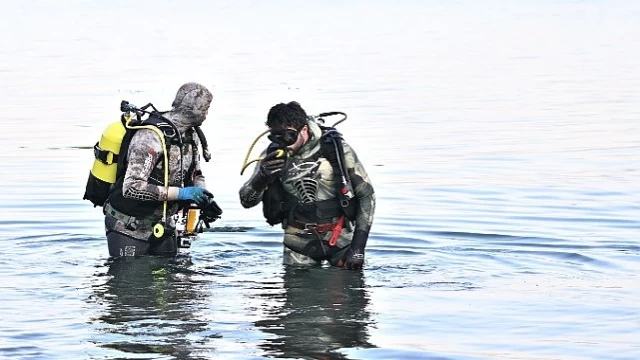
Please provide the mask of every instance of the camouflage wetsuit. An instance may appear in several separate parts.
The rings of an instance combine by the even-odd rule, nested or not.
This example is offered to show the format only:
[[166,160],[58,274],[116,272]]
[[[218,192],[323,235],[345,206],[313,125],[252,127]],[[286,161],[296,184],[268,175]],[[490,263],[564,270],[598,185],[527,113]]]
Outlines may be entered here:
[[[169,164],[168,188],[164,186],[164,151],[160,136],[151,129],[138,129],[131,139],[127,154],[128,164],[123,178],[117,182],[116,186],[122,185],[120,191],[112,191],[106,207],[105,226],[111,256],[135,256],[150,253],[175,253],[177,249],[174,236],[175,225],[171,217],[176,214],[179,208],[177,200],[179,188],[187,185],[205,188],[205,180],[200,169],[199,140],[192,128],[202,124],[206,117],[212,98],[211,93],[202,85],[195,83],[187,83],[179,89],[170,111],[162,113],[163,117],[173,123],[178,130],[183,141],[182,149],[179,145],[167,141]],[[135,223],[128,224],[108,214],[112,205],[120,205],[115,210],[126,215],[131,215],[127,210],[140,203],[148,205],[150,201],[153,205],[147,214],[135,216]],[[158,239],[153,236],[153,227],[163,216],[165,199],[168,201],[165,237]],[[114,199],[114,193],[120,194],[118,199]]]
[[[325,233],[316,233],[288,226],[284,230],[284,264],[314,264],[326,259],[333,265],[337,265],[347,251],[352,240],[354,232],[359,230],[368,234],[372,224],[375,207],[375,193],[367,174],[353,149],[344,141],[345,166],[349,171],[358,206],[356,211],[355,228],[346,225],[342,230],[335,246],[329,246],[328,241],[332,235],[332,230]],[[336,199],[338,195],[339,174],[335,174],[330,162],[320,154],[320,137],[322,133],[317,123],[310,118],[308,124],[311,135],[307,143],[294,154],[287,158],[281,180],[285,192],[297,199],[301,203],[310,203],[330,199]],[[254,177],[259,176],[259,169],[257,165],[251,178],[242,186],[239,192],[241,204],[246,208],[255,206],[261,202],[264,189],[254,189],[252,185]],[[339,217],[334,217],[331,221],[336,222]],[[266,149],[261,156],[265,156]]]

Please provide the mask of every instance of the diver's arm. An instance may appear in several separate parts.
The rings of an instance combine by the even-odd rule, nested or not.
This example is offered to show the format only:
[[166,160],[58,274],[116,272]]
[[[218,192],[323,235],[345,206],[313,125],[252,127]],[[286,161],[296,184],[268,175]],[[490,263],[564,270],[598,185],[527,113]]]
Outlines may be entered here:
[[[265,178],[260,170],[260,163],[257,163],[252,174],[248,181],[243,184],[239,191],[239,195],[241,204],[244,208],[250,208],[258,205],[261,201],[268,182]],[[266,150],[259,156],[263,159],[266,154]]]
[[267,155],[267,150],[264,150],[261,155],[262,160],[255,166],[253,174],[250,178],[241,188],[239,193],[242,206],[246,208],[252,207],[258,204],[262,199],[263,194],[268,185],[273,182],[276,178],[280,177],[284,169],[286,161],[281,152],[273,151]]
[[357,158],[355,152],[346,144],[344,144],[345,162],[352,184],[354,191],[354,195],[358,202],[358,206],[356,210],[355,228],[350,246],[338,266],[349,269],[360,269],[364,266],[365,250],[374,216],[375,206],[375,193],[364,167]]
[[375,211],[375,192],[367,173],[361,162],[359,161],[355,152],[348,144],[344,143],[344,148],[345,166],[348,170],[349,176],[351,180],[354,191],[354,196],[358,201],[358,207],[356,212],[355,227],[355,231],[359,230],[368,234],[372,225]]
[[[154,201],[177,200],[178,197],[179,187],[168,187],[154,185],[149,183],[149,178],[158,161],[164,161],[164,150],[159,137],[154,131],[147,129],[141,129],[136,132],[131,141],[128,152],[128,164],[123,184],[123,197],[140,201]],[[164,178],[160,179],[164,183]]]

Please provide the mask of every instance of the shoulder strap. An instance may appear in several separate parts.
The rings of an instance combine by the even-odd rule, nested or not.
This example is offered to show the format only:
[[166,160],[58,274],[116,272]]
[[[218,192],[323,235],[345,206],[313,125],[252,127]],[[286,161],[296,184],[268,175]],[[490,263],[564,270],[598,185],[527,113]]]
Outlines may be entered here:
[[156,127],[161,130],[165,137],[167,143],[171,142],[179,146],[183,146],[183,140],[177,128],[174,123],[163,117],[161,113],[157,112],[154,112],[149,115],[150,116],[138,125],[152,125]]
[[[136,129],[137,126],[145,126],[149,125],[157,127],[161,131],[165,138],[165,143],[169,144],[178,142],[181,147],[182,140],[179,132],[176,126],[172,122],[161,116],[161,114],[155,112],[150,114],[148,118],[144,120],[138,119],[129,122],[129,127],[126,126],[127,121],[123,113],[121,120],[125,126],[126,131],[121,144],[118,161],[116,176],[116,180],[125,174],[128,163],[127,153],[133,136],[139,129]],[[168,152],[167,154],[167,158],[169,155],[168,149],[163,149]],[[158,161],[163,161],[161,157]]]
[[193,177],[195,176],[196,156],[198,156],[198,149],[195,137],[196,130],[193,128],[187,131],[187,135],[187,139],[186,139],[191,146],[192,150],[192,154],[193,158],[189,167],[187,171],[186,176],[185,183],[191,186],[193,183]]
[[344,150],[342,140],[342,134],[332,127],[321,126],[322,133],[321,140],[321,151],[323,156],[326,157],[332,166],[335,173],[340,173],[340,186],[338,190],[341,206],[346,209],[350,204],[351,200],[354,196],[353,188],[351,182],[344,160]]

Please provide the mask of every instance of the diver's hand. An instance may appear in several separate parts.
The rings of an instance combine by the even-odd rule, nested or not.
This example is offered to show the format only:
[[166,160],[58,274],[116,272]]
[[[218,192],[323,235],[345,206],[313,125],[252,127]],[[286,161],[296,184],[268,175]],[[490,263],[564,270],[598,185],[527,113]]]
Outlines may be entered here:
[[369,234],[368,231],[360,230],[356,230],[353,236],[352,241],[345,255],[338,264],[338,266],[347,269],[362,269],[364,263],[365,257],[365,249]]
[[178,195],[178,200],[187,201],[192,201],[196,203],[200,208],[208,204],[209,198],[212,198],[213,196],[210,192],[205,189],[198,187],[193,186],[189,187],[180,188]]
[[362,269],[364,263],[365,255],[364,249],[357,249],[350,247],[347,251],[345,256],[341,262],[342,263],[341,267],[347,269]]
[[284,169],[285,161],[282,151],[273,151],[265,156],[265,157],[260,163],[260,175],[269,180],[272,180],[281,175]]
[[210,198],[207,205],[201,208],[200,215],[200,220],[202,220],[207,228],[210,228],[210,224],[220,218],[223,212],[222,210],[213,198]]
[[285,159],[281,151],[273,151],[266,156],[259,164],[259,168],[251,182],[252,187],[259,192],[266,187],[270,183],[274,181],[277,177],[281,175],[284,169]]

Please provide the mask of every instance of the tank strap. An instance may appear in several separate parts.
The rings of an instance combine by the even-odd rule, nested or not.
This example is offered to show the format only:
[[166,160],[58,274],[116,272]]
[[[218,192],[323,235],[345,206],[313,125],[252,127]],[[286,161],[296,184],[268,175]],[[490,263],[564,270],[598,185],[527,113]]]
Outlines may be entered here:
[[95,159],[99,160],[101,162],[106,165],[110,165],[118,162],[118,154],[113,153],[112,151],[106,150],[99,147],[99,142],[96,142],[96,143],[93,148],[94,154]]

